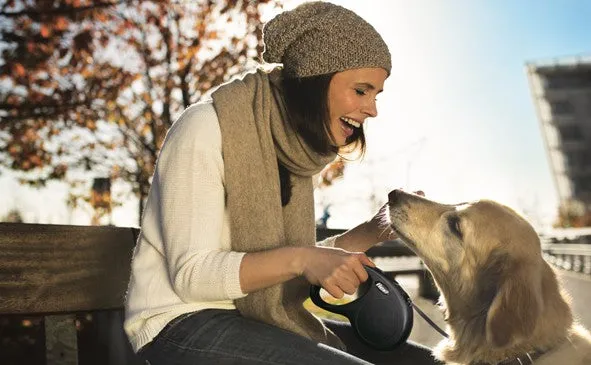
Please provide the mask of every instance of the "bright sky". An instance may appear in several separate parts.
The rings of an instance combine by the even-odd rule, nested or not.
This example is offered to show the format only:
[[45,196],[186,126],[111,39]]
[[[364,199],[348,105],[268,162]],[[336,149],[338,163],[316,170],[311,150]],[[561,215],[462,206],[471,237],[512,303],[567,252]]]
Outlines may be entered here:
[[349,201],[352,196],[367,200],[372,188],[381,201],[385,201],[387,192],[400,186],[408,190],[423,189],[429,198],[450,203],[488,198],[496,200],[523,212],[536,225],[552,223],[557,207],[557,197],[528,84],[525,66],[526,62],[591,53],[591,2],[586,0],[525,0],[475,1],[471,0],[363,1],[338,1],[363,16],[381,32],[389,46],[393,57],[393,72],[378,100],[379,116],[368,123],[368,154],[365,160],[348,171],[349,175],[330,192],[321,194],[326,201],[332,201],[330,225],[349,227],[359,221],[359,212],[372,211],[368,203],[361,210]]
[[[343,180],[316,195],[320,203],[330,204],[331,218],[328,223],[331,227],[348,228],[371,216],[374,208],[368,201],[373,192],[382,203],[391,189],[424,190],[429,198],[449,203],[491,198],[521,211],[536,225],[551,223],[556,213],[557,198],[528,85],[525,62],[591,53],[591,1],[583,0],[507,0],[485,1],[463,0],[365,0],[334,1],[355,11],[375,26],[389,45],[393,58],[393,71],[378,99],[379,116],[367,124],[368,154],[362,162],[350,164]],[[50,198],[46,191],[37,192],[21,187],[5,175],[0,181],[3,193],[0,197],[0,216],[8,209],[19,206],[28,220],[43,223],[88,224],[88,218],[68,211],[62,204],[65,188],[54,185]],[[131,202],[114,211],[113,223],[120,226],[136,225],[136,203]],[[286,7],[290,8],[300,1],[290,1]]]

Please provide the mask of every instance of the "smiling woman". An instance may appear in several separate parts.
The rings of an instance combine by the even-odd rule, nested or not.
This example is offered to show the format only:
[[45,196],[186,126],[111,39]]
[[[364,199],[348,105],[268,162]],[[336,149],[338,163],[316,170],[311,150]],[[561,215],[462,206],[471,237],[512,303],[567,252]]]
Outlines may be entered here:
[[342,234],[316,243],[312,178],[345,149],[366,147],[362,127],[367,118],[377,116],[376,98],[391,70],[391,54],[382,38],[371,25],[350,10],[325,2],[310,2],[280,14],[265,25],[263,61],[283,66],[266,71],[261,68],[220,86],[211,94],[213,99],[189,106],[169,131],[159,156],[135,251],[127,296],[125,328],[133,348],[150,364],[212,364],[229,363],[252,364],[364,364],[368,363],[434,364],[429,348],[406,342],[393,351],[376,351],[358,340],[349,325],[319,320],[303,307],[311,284],[321,286],[336,299],[352,293],[369,277],[363,265],[375,266],[363,252],[375,244],[388,239],[382,221],[383,210],[373,218]]

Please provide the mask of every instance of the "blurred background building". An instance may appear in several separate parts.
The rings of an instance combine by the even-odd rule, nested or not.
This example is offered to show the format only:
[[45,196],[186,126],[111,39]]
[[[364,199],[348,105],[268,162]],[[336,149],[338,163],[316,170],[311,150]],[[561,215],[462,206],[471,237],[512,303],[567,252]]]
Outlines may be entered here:
[[583,57],[576,57],[528,63],[527,72],[533,99],[536,109],[547,154],[560,202],[559,212],[556,226],[569,227],[591,226],[591,56]]

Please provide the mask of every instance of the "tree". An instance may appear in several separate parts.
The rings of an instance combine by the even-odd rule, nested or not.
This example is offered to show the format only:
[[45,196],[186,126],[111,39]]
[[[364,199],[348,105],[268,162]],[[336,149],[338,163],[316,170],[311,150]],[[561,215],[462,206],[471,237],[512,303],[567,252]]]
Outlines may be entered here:
[[557,219],[553,226],[556,228],[570,228],[591,227],[591,209],[584,202],[574,199],[569,199],[562,202],[559,207]]
[[207,90],[248,67],[261,51],[261,12],[279,7],[277,0],[256,1],[104,0],[12,0],[0,5],[1,62],[0,76],[0,166],[17,172],[21,182],[41,187],[50,179],[69,181],[76,171],[92,171],[96,176],[123,180],[131,184],[133,193],[139,198],[141,213],[157,157],[167,131],[180,111],[190,104],[198,101]]

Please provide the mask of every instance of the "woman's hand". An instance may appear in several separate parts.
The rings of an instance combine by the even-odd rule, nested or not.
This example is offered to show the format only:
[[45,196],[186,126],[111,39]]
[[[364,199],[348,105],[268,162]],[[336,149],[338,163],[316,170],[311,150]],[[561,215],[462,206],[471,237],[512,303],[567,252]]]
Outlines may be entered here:
[[[385,203],[372,218],[352,229],[340,235],[335,242],[335,247],[341,248],[347,251],[356,252],[365,252],[371,247],[378,243],[390,240],[395,240],[397,236],[390,226],[388,216],[388,203]],[[414,193],[421,196],[425,196],[422,191],[415,191]]]
[[385,203],[371,219],[365,223],[367,226],[367,230],[375,235],[376,239],[376,243],[396,239],[397,237],[395,233],[391,228],[389,224],[388,213],[388,203]]
[[367,279],[368,275],[363,265],[375,267],[372,261],[362,252],[349,252],[338,248],[316,247],[308,247],[303,250],[301,261],[302,263],[302,269],[301,273],[311,284],[320,286],[326,290],[329,294],[335,298],[342,298],[345,293],[351,295],[355,293],[359,285]]

